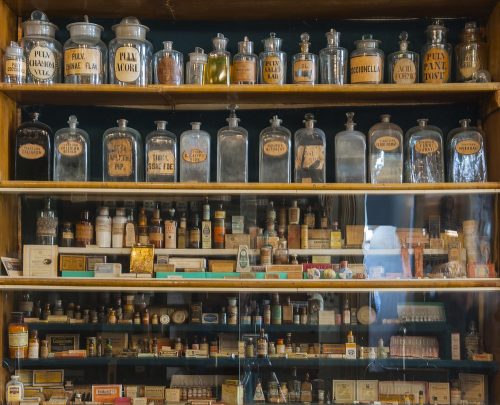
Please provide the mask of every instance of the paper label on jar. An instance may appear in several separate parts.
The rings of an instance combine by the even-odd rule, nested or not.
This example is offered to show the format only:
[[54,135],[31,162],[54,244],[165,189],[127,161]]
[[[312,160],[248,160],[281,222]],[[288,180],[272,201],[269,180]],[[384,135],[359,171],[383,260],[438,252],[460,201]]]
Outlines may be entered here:
[[26,75],[26,65],[25,61],[16,60],[14,59],[10,59],[5,62],[5,74],[10,77],[16,78],[22,76],[20,77],[25,77]]
[[93,227],[92,225],[84,224],[76,224],[75,228],[76,240],[81,241],[92,240],[93,238]]
[[438,151],[439,147],[439,143],[435,140],[431,139],[421,139],[416,142],[415,146],[415,150],[420,153],[423,154],[427,155],[428,154],[432,154]]
[[279,157],[285,155],[288,151],[288,146],[285,142],[281,141],[271,141],[266,143],[263,147],[263,151],[266,156],[277,157]]
[[21,387],[17,385],[12,385],[8,387],[7,394],[7,403],[11,403],[20,402],[23,400]]
[[450,68],[449,59],[449,55],[447,51],[443,49],[436,48],[432,48],[424,55],[423,72],[423,83],[445,83],[449,81],[449,74]]
[[132,163],[133,150],[131,142],[129,139],[114,139],[107,142],[108,166],[108,175],[114,177],[126,177],[132,175],[133,170]]
[[470,155],[478,153],[480,151],[481,147],[480,143],[476,141],[472,140],[464,140],[459,142],[458,142],[456,146],[455,147],[456,152],[462,155]]
[[28,347],[28,332],[26,331],[27,332],[9,333],[8,335],[9,347],[12,348]]
[[18,153],[22,158],[30,160],[34,160],[42,158],[45,156],[46,152],[45,148],[42,145],[34,144],[27,143],[20,146],[18,150]]
[[481,62],[479,53],[475,50],[471,50],[464,53],[463,58],[460,62],[459,70],[461,75],[466,79],[471,78],[474,73],[478,71],[481,67]]
[[233,63],[233,82],[237,83],[241,82],[250,83],[256,83],[256,65],[255,61],[240,60]]
[[206,152],[202,150],[197,148],[194,148],[188,151],[184,151],[182,157],[184,161],[192,163],[200,163],[206,160],[207,158],[207,154]]
[[64,76],[75,75],[98,75],[102,72],[101,61],[101,52],[97,49],[83,48],[66,49],[64,58],[65,64]]
[[65,141],[61,142],[58,146],[58,151],[62,156],[69,157],[76,157],[82,154],[83,150],[83,147],[81,143],[76,141],[68,140],[70,141]]
[[309,83],[310,84],[314,83],[316,79],[315,70],[313,61],[307,61],[299,60],[294,63],[293,68],[293,73],[294,77],[293,79],[294,83],[298,83],[305,84]]
[[375,141],[374,145],[377,149],[388,152],[397,149],[400,145],[400,141],[396,137],[390,136],[382,136]]
[[157,74],[159,83],[164,84],[171,84],[175,85],[180,84],[181,71],[181,67],[177,64],[175,59],[169,56],[166,56],[159,61],[157,67]]
[[322,170],[324,166],[325,162],[325,150],[323,145],[310,145],[306,146],[299,146],[297,150],[297,154],[295,160],[295,169],[308,169],[313,168],[317,170]]
[[411,59],[407,58],[401,58],[396,61],[393,68],[393,82],[397,84],[412,84],[416,82],[417,73],[417,69],[415,63]]
[[150,175],[173,175],[175,168],[175,156],[171,150],[149,150],[147,157],[147,173]]
[[141,64],[139,51],[133,47],[125,46],[117,49],[115,55],[114,67],[116,79],[119,81],[127,83],[133,83],[137,81],[140,75],[140,66]]
[[54,78],[56,72],[57,64],[54,52],[50,48],[41,46],[34,46],[30,51],[28,57],[28,68],[30,73],[35,79],[40,80],[48,81]]
[[268,84],[281,84],[283,81],[283,77],[284,73],[283,64],[281,60],[278,56],[269,56],[264,59],[262,67],[262,75],[263,83]]
[[374,56],[364,55],[360,56],[351,57],[350,63],[351,81],[352,84],[361,83],[381,83],[383,79],[383,60],[379,55]]

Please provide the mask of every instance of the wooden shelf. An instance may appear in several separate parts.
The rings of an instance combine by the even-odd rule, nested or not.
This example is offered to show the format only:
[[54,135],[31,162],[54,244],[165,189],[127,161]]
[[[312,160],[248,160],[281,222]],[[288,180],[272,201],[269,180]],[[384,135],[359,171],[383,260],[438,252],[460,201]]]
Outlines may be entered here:
[[402,105],[429,104],[453,104],[459,102],[477,102],[482,99],[486,103],[495,100],[495,93],[500,90],[500,83],[453,83],[437,85],[431,84],[396,85],[392,84],[370,85],[317,85],[313,86],[288,84],[280,86],[276,85],[184,85],[180,86],[154,85],[143,87],[111,85],[83,85],[65,84],[43,85],[20,85],[0,83],[0,91],[15,101],[22,104],[76,105],[162,109],[205,109],[210,110],[226,108],[228,104],[236,103],[243,109],[262,108],[302,108],[341,106]]

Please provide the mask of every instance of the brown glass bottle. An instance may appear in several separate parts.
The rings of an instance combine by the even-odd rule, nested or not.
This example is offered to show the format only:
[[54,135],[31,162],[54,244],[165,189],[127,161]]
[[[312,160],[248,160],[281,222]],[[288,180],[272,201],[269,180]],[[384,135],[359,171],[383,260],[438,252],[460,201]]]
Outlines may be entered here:
[[11,315],[11,321],[8,326],[8,331],[9,353],[11,359],[26,359],[28,356],[28,326],[24,322],[23,313],[19,312],[13,312]]
[[149,231],[145,209],[144,207],[141,207],[139,211],[138,224],[137,233],[138,231],[138,243],[141,244],[149,244]]
[[191,221],[191,226],[189,232],[189,248],[199,249],[201,244],[201,231],[199,227],[199,216],[198,214],[194,214]]
[[225,219],[226,213],[221,203],[214,213],[213,230],[213,247],[216,249],[224,249],[225,241]]
[[177,247],[180,249],[184,249],[186,248],[188,244],[186,239],[187,237],[187,220],[184,212],[183,212],[179,221],[179,226],[177,230]]
[[75,231],[75,245],[78,247],[85,247],[93,244],[94,234],[94,228],[92,223],[90,220],[90,214],[88,210],[81,211],[81,217],[80,222],[76,224]]
[[151,224],[149,228],[149,240],[152,245],[156,248],[164,248],[164,234],[162,220],[160,216],[160,209],[156,207],[153,211],[153,216],[151,220]]

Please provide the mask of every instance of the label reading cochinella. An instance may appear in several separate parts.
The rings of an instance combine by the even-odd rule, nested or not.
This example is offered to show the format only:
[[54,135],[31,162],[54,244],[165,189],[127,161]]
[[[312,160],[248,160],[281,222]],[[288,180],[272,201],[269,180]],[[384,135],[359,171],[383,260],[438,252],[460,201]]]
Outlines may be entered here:
[[46,47],[38,46],[34,46],[30,51],[28,57],[28,68],[31,75],[37,80],[47,81],[53,79],[55,75],[57,66],[56,62],[56,58],[54,52],[50,48]]
[[125,46],[117,49],[115,55],[114,67],[116,79],[121,82],[130,83],[136,82],[140,75],[140,53],[136,48],[132,47]]
[[247,83],[255,83],[256,79],[256,65],[254,61],[250,60],[240,60],[234,62],[232,67],[233,71],[234,82],[238,83],[242,82]]
[[375,56],[368,56],[356,56],[351,58],[350,62],[351,66],[350,70],[351,74],[351,84],[362,83],[381,83],[383,79],[383,61],[381,57],[377,55]]

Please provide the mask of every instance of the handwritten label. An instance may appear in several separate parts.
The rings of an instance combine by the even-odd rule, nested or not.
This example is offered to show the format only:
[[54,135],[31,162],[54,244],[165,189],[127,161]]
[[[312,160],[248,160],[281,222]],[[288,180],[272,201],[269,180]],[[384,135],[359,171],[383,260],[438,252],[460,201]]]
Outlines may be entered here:
[[271,141],[264,144],[263,149],[264,154],[267,156],[275,157],[279,157],[285,155],[288,151],[288,146],[285,142],[281,141]]
[[309,145],[307,146],[300,146],[297,148],[297,152],[295,160],[295,166],[296,170],[313,168],[319,170],[323,169],[325,162],[325,149],[323,145]]
[[133,169],[132,165],[133,153],[132,142],[128,139],[113,139],[107,142],[108,168],[108,174],[112,177],[126,177],[132,175]]
[[432,48],[424,55],[423,72],[423,83],[445,83],[449,81],[449,74],[450,68],[449,59],[449,55],[447,51],[443,49],[436,48]]
[[65,62],[65,76],[76,75],[98,75],[102,72],[101,59],[101,52],[97,49],[83,48],[66,49],[64,58]]
[[137,81],[140,75],[140,54],[138,50],[133,47],[128,47],[127,46],[118,48],[115,54],[114,68],[115,72],[116,80],[127,83],[133,83]]
[[284,75],[284,68],[283,64],[281,60],[278,56],[269,56],[264,59],[262,69],[262,75],[263,83],[268,84],[282,84]]
[[46,47],[38,46],[34,46],[30,51],[28,57],[28,66],[29,72],[35,79],[39,80],[46,81],[50,80],[54,78],[56,72],[57,64],[54,52],[50,48]]
[[377,84],[382,82],[383,78],[383,60],[379,55],[373,56],[368,56],[356,56],[351,58],[350,62],[351,66],[350,70],[351,74],[351,83],[354,84],[370,83]]
[[61,155],[68,157],[76,157],[82,154],[83,150],[83,147],[81,143],[76,141],[68,140],[70,141],[65,141],[60,143],[58,146],[58,150]]
[[46,152],[45,148],[41,145],[40,145],[28,143],[20,146],[18,150],[18,153],[22,158],[30,160],[34,160],[45,157]]
[[472,140],[465,140],[458,142],[454,149],[460,154],[463,155],[470,155],[475,154],[479,152],[481,148],[481,144],[479,142]]
[[179,66],[175,59],[167,55],[158,62],[157,70],[157,74],[158,80],[160,84],[167,84],[176,85],[181,84],[181,71],[182,67]]
[[412,84],[416,82],[417,73],[417,69],[415,63],[411,59],[405,58],[401,58],[396,61],[393,68],[393,82],[399,84]]
[[313,84],[316,79],[316,73],[313,61],[303,61],[299,60],[294,63],[293,67],[294,83],[305,84]]
[[420,153],[425,155],[429,154],[433,154],[439,150],[439,144],[436,140],[430,139],[421,139],[416,142],[415,146],[415,150]]
[[233,63],[233,83],[249,83],[254,84],[256,81],[256,65],[255,61],[243,60],[238,60]]
[[24,78],[26,75],[26,65],[25,61],[10,59],[11,60],[6,60],[5,65],[5,74],[9,77],[16,79],[20,77]]
[[173,175],[175,170],[175,157],[172,151],[168,150],[149,150],[147,157],[147,173],[150,175]]
[[202,150],[197,148],[193,148],[192,150],[186,151],[183,152],[182,157],[184,161],[192,163],[200,163],[206,160],[207,158],[207,154],[206,152]]
[[377,149],[388,152],[397,149],[400,145],[400,141],[396,137],[390,136],[382,136],[375,141],[374,145]]

